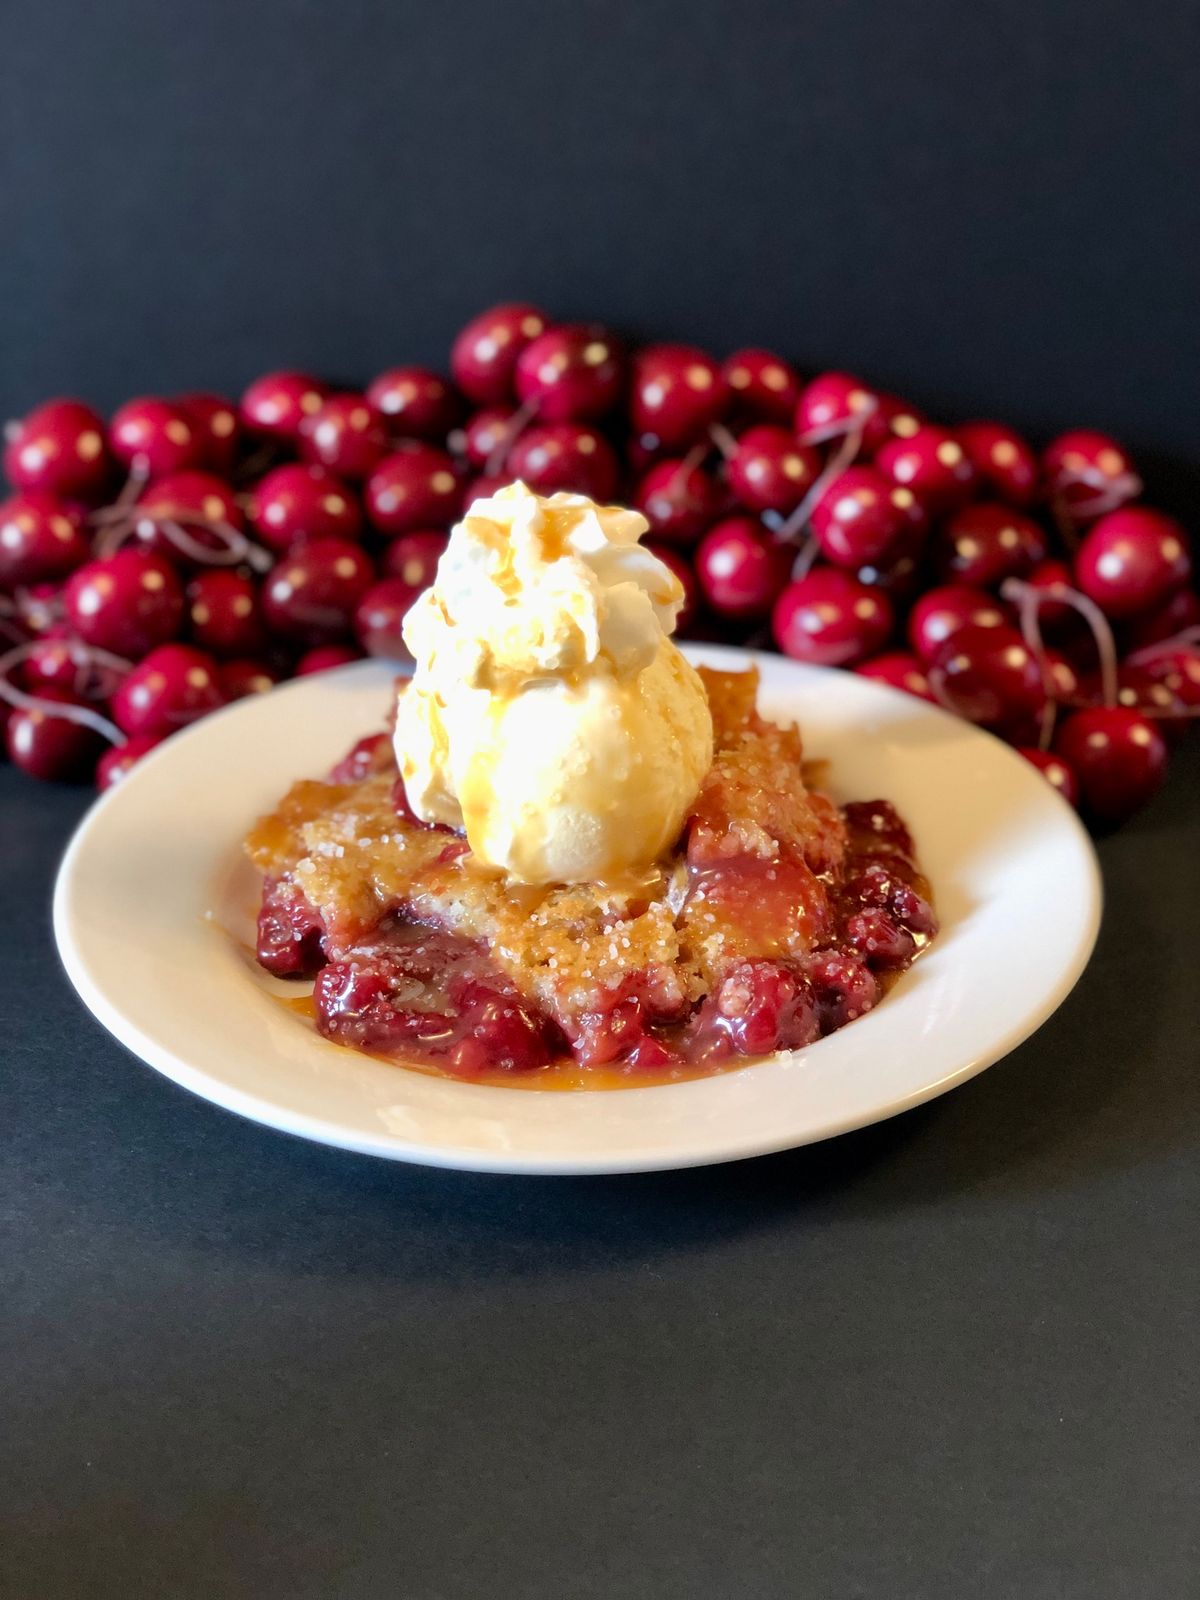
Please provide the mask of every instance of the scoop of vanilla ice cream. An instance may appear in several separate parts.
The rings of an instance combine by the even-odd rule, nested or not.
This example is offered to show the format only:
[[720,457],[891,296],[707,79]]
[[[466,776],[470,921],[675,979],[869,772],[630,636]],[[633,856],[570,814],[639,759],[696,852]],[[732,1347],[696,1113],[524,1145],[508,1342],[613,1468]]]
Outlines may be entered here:
[[473,505],[453,532],[433,586],[410,608],[403,635],[416,663],[413,679],[400,696],[394,743],[410,804],[419,818],[463,829],[476,858],[527,883],[576,882],[611,878],[653,862],[676,838],[712,759],[712,721],[701,680],[669,639],[684,593],[673,573],[638,542],[648,525],[640,515],[569,494],[539,497],[518,482]]

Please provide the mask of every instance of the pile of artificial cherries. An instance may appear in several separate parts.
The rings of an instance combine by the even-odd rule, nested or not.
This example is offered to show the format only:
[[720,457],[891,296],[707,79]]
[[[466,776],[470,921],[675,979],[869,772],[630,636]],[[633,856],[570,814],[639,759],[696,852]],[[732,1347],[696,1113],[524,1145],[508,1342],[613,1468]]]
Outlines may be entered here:
[[803,380],[785,360],[763,349],[740,350],[722,362],[679,343],[628,350],[603,326],[553,323],[533,305],[502,304],[473,319],[453,342],[450,379],[413,365],[383,371],[364,392],[338,392],[302,372],[276,371],[253,382],[236,405],[210,393],[130,400],[107,422],[79,400],[51,400],[8,428],[3,467],[14,492],[0,507],[0,711],[9,759],[36,778],[116,781],[170,733],[233,700],[367,655],[404,656],[400,627],[410,603],[431,582],[451,524],[471,500],[517,478],[539,493],[567,490],[636,506],[651,524],[648,542],[680,578],[687,596],[681,635],[778,647],[800,661],[851,669],[942,705],[1012,742],[1094,824],[1113,826],[1144,804],[1165,780],[1169,747],[1200,709],[1200,616],[1186,531],[1170,517],[1137,503],[1142,485],[1124,447],[1096,431],[1069,431],[1038,452],[1012,428],[990,420],[943,428],[900,400],[839,371]]

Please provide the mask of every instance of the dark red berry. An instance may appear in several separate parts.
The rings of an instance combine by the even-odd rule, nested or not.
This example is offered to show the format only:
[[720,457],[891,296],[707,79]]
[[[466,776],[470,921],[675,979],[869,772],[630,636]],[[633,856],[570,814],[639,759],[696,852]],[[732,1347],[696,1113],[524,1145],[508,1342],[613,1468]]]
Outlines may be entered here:
[[249,516],[259,538],[273,550],[283,551],[308,540],[333,538],[352,541],[359,537],[362,525],[360,504],[356,492],[322,466],[288,463],[268,472],[254,488],[250,501]]
[[326,645],[312,648],[304,652],[296,661],[294,675],[298,677],[318,674],[351,664],[362,659],[362,652],[350,645]]
[[1102,433],[1080,429],[1057,436],[1041,454],[1041,467],[1052,499],[1074,521],[1085,522],[1122,506],[1140,494],[1141,484],[1129,455],[1117,441]]
[[267,692],[279,682],[279,675],[273,667],[265,661],[247,658],[237,659],[218,663],[218,679],[223,696],[229,702],[254,694]]
[[59,581],[87,560],[89,549],[79,511],[55,495],[43,490],[29,490],[11,497],[0,505],[0,589]]
[[569,422],[529,427],[513,444],[508,454],[505,471],[515,480],[521,480],[534,492],[545,495],[560,491],[582,494],[598,502],[610,502],[615,495],[620,468],[616,453],[607,439],[594,428],[578,423]]
[[53,712],[52,705],[83,706],[86,702],[66,690],[48,687],[39,691],[40,706],[13,708],[8,718],[5,734],[7,752],[13,764],[31,776],[47,781],[84,781],[90,778],[106,742],[96,730]]
[[154,650],[128,673],[111,701],[114,720],[126,735],[158,739],[195,721],[225,703],[214,659],[204,652],[183,644],[166,644]]
[[514,396],[514,372],[518,356],[527,345],[546,331],[548,324],[545,315],[533,305],[515,303],[495,306],[477,316],[465,326],[454,341],[451,354],[451,370],[457,385],[477,406],[510,403]]
[[1004,424],[989,420],[967,422],[954,430],[983,487],[1011,506],[1026,507],[1035,498],[1039,477],[1038,459],[1027,441]]
[[1150,799],[1164,783],[1168,764],[1167,743],[1153,722],[1138,712],[1120,707],[1079,710],[1064,720],[1056,733],[1054,748],[1076,773],[1084,809],[1098,823],[1113,825],[1123,822]]
[[317,540],[297,546],[275,565],[265,579],[262,596],[263,615],[271,631],[308,646],[341,642],[351,631],[355,606],[374,580],[373,564],[360,546],[341,540]]
[[721,375],[729,390],[734,410],[739,418],[791,427],[801,390],[800,379],[794,368],[774,353],[762,349],[748,348],[734,352],[721,365]]
[[645,347],[633,357],[628,408],[632,430],[640,438],[654,441],[653,447],[671,450],[683,449],[705,435],[710,425],[722,417],[729,404],[730,390],[718,364],[703,351],[686,345],[662,344]]
[[402,638],[402,625],[407,612],[421,591],[409,585],[400,577],[386,577],[375,583],[363,594],[355,610],[354,629],[360,644],[369,655],[398,659],[409,659],[410,653]]
[[383,575],[402,579],[409,587],[418,592],[430,586],[436,577],[437,566],[448,542],[445,533],[429,530],[420,530],[392,540],[384,549],[380,564]]
[[905,651],[892,651],[872,658],[859,664],[854,670],[861,675],[931,702],[937,703],[931,691],[925,667],[915,655]]
[[111,479],[112,465],[106,446],[104,421],[93,409],[74,399],[51,400],[29,412],[10,432],[4,450],[4,471],[14,488],[25,491],[40,491],[93,504],[102,496]]
[[933,545],[934,561],[940,578],[947,583],[960,583],[982,588],[995,587],[1009,577],[1025,577],[1047,555],[1047,539],[1042,529],[1031,517],[998,502],[981,501],[961,508],[944,525]]
[[240,405],[240,414],[243,425],[252,432],[293,444],[299,439],[302,425],[316,414],[329,393],[328,387],[308,374],[291,371],[280,371],[264,375],[251,384],[242,397]]
[[378,464],[367,481],[364,493],[368,515],[373,525],[385,535],[392,536],[435,526],[448,526],[458,514],[462,503],[462,492],[452,459],[447,453],[427,444],[406,441]]
[[964,503],[970,497],[977,480],[975,470],[963,447],[950,431],[925,423],[908,438],[892,438],[877,451],[874,460],[879,471],[899,487],[910,490],[932,515],[943,514]]
[[1007,626],[993,627],[967,626],[957,630],[941,648],[929,668],[929,682],[937,699],[966,719],[991,728],[1002,728],[1039,712],[1046,697],[1040,665],[1016,629]]
[[195,643],[215,656],[232,657],[253,655],[265,647],[266,636],[259,609],[257,588],[252,579],[239,572],[221,569],[199,572],[188,585],[187,597],[190,632]]
[[541,422],[592,421],[602,417],[614,407],[620,395],[624,373],[624,356],[612,333],[598,325],[572,324],[551,328],[526,345],[517,358],[514,377],[517,396],[523,402],[534,406]]
[[668,458],[653,465],[636,486],[631,503],[647,518],[654,538],[676,545],[691,545],[720,512],[723,496],[714,478],[700,465],[688,463],[686,459]]
[[1075,774],[1066,760],[1056,753],[1029,746],[1017,746],[1018,753],[1039,770],[1050,785],[1073,807],[1079,807],[1079,786]]
[[235,466],[240,440],[240,429],[236,410],[232,403],[217,394],[194,392],[176,397],[174,402],[184,414],[201,444],[203,454],[201,465],[210,471],[227,477]]
[[137,475],[156,478],[203,466],[207,442],[195,427],[183,407],[176,403],[156,397],[139,397],[125,403],[114,415],[109,427],[109,444],[113,455],[128,471]]
[[169,562],[155,554],[131,548],[89,563],[70,576],[64,591],[65,615],[77,634],[87,643],[134,660],[174,638],[180,630],[184,613],[184,593],[177,574]]
[[347,480],[356,481],[366,478],[387,454],[389,443],[383,417],[361,394],[347,392],[330,395],[310,417],[306,417],[300,427],[300,451],[306,460],[326,468]]
[[1191,561],[1186,532],[1173,518],[1147,508],[1132,506],[1103,515],[1086,534],[1075,557],[1075,573],[1079,587],[1111,617],[1122,618],[1157,609],[1188,583],[1191,575]]
[[867,564],[886,563],[910,530],[915,501],[913,493],[890,482],[871,466],[852,466],[834,479],[815,504],[811,516],[811,528],[826,558],[839,566],[855,569]]
[[863,448],[868,454],[890,437],[876,392],[852,374],[832,371],[818,374],[802,389],[793,420],[794,432],[803,444],[821,444],[861,429]]
[[439,374],[419,366],[402,366],[382,372],[368,387],[365,398],[386,418],[392,432],[400,437],[441,442],[458,420],[462,403],[451,386]]
[[736,450],[726,463],[725,470],[731,490],[744,507],[754,512],[772,511],[785,516],[796,508],[819,476],[822,462],[815,448],[798,444],[790,430],[776,425],[760,424],[750,428],[738,438]]
[[470,466],[482,471],[510,437],[514,412],[512,406],[489,406],[476,411],[459,430],[454,433],[449,440],[450,448],[463,455]]
[[740,620],[766,617],[787,583],[794,558],[794,550],[772,539],[755,519],[735,515],[712,526],[696,551],[696,573],[700,588],[710,606],[719,615]]
[[138,762],[161,742],[160,738],[142,735],[127,738],[123,744],[109,748],[100,757],[96,767],[95,780],[97,789],[104,792],[124,779]]
[[934,659],[943,644],[959,630],[968,626],[997,628],[1011,625],[1011,615],[1007,609],[986,592],[963,586],[952,585],[933,589],[916,602],[910,615],[908,626],[909,641],[918,657],[927,665]]
[[887,596],[862,584],[842,571],[818,568],[788,586],[777,601],[773,615],[773,630],[782,652],[799,660],[824,666],[851,666],[877,653],[890,635],[895,618]]

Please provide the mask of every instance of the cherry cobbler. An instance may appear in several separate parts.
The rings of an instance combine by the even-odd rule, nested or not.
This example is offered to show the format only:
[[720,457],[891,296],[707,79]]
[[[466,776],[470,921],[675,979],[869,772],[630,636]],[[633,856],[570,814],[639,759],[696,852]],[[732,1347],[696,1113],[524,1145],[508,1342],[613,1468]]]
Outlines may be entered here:
[[718,1071],[779,1050],[804,1047],[866,1013],[936,934],[937,922],[907,827],[890,804],[879,799],[836,807],[804,764],[800,732],[765,721],[756,708],[758,673],[699,669],[713,730],[712,757],[677,838],[651,865],[590,882],[528,884],[478,858],[459,829],[417,818],[387,732],[363,740],[322,780],[300,781],[250,833],[246,849],[265,876],[257,938],[257,960],[276,977],[315,980],[311,1004],[316,1027],[329,1039],[407,1066],[475,1081],[555,1087],[608,1087],[668,1081]]

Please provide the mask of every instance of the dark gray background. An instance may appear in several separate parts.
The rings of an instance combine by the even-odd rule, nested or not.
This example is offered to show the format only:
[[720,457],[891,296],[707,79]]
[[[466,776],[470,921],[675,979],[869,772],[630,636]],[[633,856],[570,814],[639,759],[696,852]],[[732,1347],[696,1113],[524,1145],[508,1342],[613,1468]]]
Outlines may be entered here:
[[[57,972],[44,911],[55,862],[86,797],[0,774],[4,1124],[0,1593],[11,1596],[462,1600],[829,1596],[897,1600],[1174,1600],[1196,1591],[1198,941],[1200,760],[1193,746],[1155,807],[1102,848],[1110,908],[1097,958],[1065,1009],[1009,1061],[938,1105],[825,1147],[717,1171],[582,1183],[488,1179],[407,1170],[292,1142],[206,1107],[134,1063],[86,1017]],[[355,379],[398,359],[440,360],[459,321],[505,295],[721,348],[773,342],[807,366],[848,364],[950,414],[1000,414],[1044,432],[1074,422],[1114,428],[1148,460],[1166,498],[1194,515],[1200,389],[1196,343],[1196,6],[1100,3],[612,4],[24,4],[4,7],[0,57],[0,399],[6,412],[69,390],[109,406],[135,390],[240,386],[262,366],[300,363]]]

